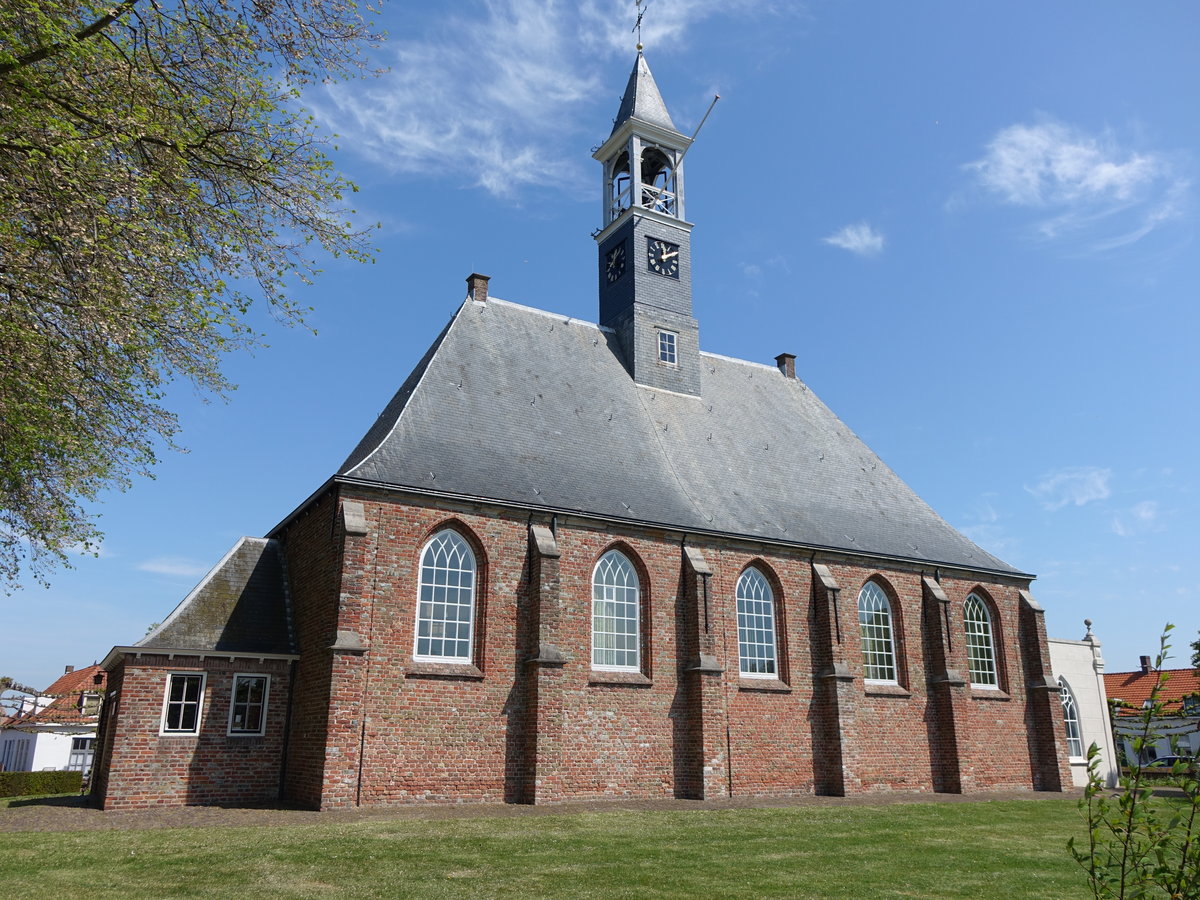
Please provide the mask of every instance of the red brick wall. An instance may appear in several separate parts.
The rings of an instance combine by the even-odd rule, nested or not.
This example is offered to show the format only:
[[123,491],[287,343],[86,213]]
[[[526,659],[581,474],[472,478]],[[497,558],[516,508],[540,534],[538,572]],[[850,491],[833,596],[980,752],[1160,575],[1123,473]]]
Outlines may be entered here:
[[[110,676],[110,684],[115,684],[117,712],[109,722],[115,751],[102,760],[103,773],[96,784],[96,797],[105,810],[186,804],[256,804],[277,801],[288,695],[288,662],[280,660],[223,659],[149,655],[126,658]],[[199,735],[159,735],[167,678],[171,672],[207,672]],[[235,673],[271,675],[265,733],[262,737],[227,736],[232,681]]]
[[[364,497],[369,535],[347,538],[345,583],[354,583],[361,603],[355,605],[346,591],[340,627],[355,626],[371,650],[359,659],[360,665],[334,671],[334,701],[344,714],[330,723],[341,729],[365,720],[365,729],[344,735],[348,752],[357,759],[359,744],[363,747],[361,788],[334,794],[327,785],[324,805],[418,801],[504,801],[507,758],[510,748],[510,721],[516,714],[510,695],[519,692],[518,678],[523,669],[517,658],[516,605],[525,587],[528,537],[526,517],[487,517],[405,505]],[[474,668],[450,666],[439,672],[414,673],[413,655],[420,554],[428,538],[449,523],[473,545],[477,568]]]
[[999,691],[966,687],[968,714],[958,728],[960,765],[963,791],[1031,788],[1031,759],[1025,733],[1026,708],[1030,698],[1021,664],[1018,620],[1020,599],[1017,587],[946,577],[941,583],[950,601],[951,627],[954,640],[952,664],[969,680],[963,621],[963,605],[970,593],[975,592],[990,603],[993,620],[993,640],[996,647]]
[[335,637],[341,576],[340,544],[333,531],[337,511],[335,494],[330,492],[320,498],[290,524],[281,536],[300,658],[297,664],[291,725],[289,734],[284,799],[295,804],[312,807],[320,807],[325,778],[327,725],[333,657],[329,649]]
[[[526,726],[535,694],[526,660],[534,645],[519,614],[531,600],[528,514],[463,505],[452,509],[342,488],[365,507],[369,534],[341,536],[332,495],[305,519],[291,525],[285,538],[302,651],[287,797],[316,806],[390,803],[519,800],[531,795],[523,774],[538,769]],[[941,582],[951,601],[949,666],[967,673],[961,606],[970,590],[985,592],[995,605],[1003,691],[962,691],[956,706],[932,703],[924,616],[921,571],[826,559],[841,590],[829,637],[821,638],[809,553],[712,540],[696,543],[711,567],[709,610],[721,666],[719,701],[705,710],[705,728],[728,729],[726,780],[734,796],[813,793],[822,755],[839,746],[846,791],[934,790],[944,754],[931,753],[941,716],[954,715],[964,791],[1034,785],[1018,617],[1018,585],[944,576]],[[685,629],[682,552],[679,535],[559,520],[561,604],[552,642],[571,657],[552,684],[562,687],[561,764],[552,776],[558,798],[694,795],[696,742],[686,668],[696,640]],[[412,659],[420,551],[428,537],[450,523],[475,546],[479,574],[474,667],[417,666]],[[617,545],[639,568],[643,602],[643,683],[604,683],[590,668],[591,576],[597,559]],[[780,684],[738,678],[735,585],[740,573],[753,562],[769,577],[777,594],[777,628],[783,637]],[[873,576],[892,597],[902,690],[864,686],[857,609],[858,590]],[[856,676],[836,692],[840,716],[831,727],[820,673],[839,660]],[[354,630],[369,649],[364,653],[333,653],[327,649],[338,629]],[[325,568],[340,559],[340,578]]]

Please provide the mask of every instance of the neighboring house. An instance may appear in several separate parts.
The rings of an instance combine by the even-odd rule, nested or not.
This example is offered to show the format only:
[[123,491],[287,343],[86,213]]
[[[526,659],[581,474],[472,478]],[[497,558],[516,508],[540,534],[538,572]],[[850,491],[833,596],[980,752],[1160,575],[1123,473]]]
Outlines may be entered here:
[[1115,786],[1119,773],[1118,754],[1115,746],[1105,686],[1104,660],[1100,649],[1101,645],[1093,633],[1090,620],[1085,620],[1087,631],[1082,640],[1048,639],[1052,670],[1061,689],[1060,699],[1063,707],[1064,730],[1073,784],[1078,787],[1086,784],[1088,779],[1087,754],[1090,745],[1095,744],[1099,751],[1099,775],[1107,786]]
[[44,691],[16,698],[16,713],[0,720],[0,771],[27,771],[72,770],[83,772],[85,776],[90,772],[106,674],[100,666],[94,664],[78,670],[68,665],[64,674]]
[[[1059,687],[1052,670],[1042,611],[1029,592],[1032,577],[981,549],[931,510],[797,378],[793,354],[779,353],[774,367],[702,352],[692,311],[690,223],[686,220],[682,158],[691,140],[676,129],[639,52],[611,133],[594,154],[605,172],[596,265],[563,291],[599,289],[599,325],[494,299],[485,276],[468,277],[468,297],[341,468],[264,538],[243,538],[152,634],[105,656],[110,688],[94,779],[96,799],[107,808],[189,803],[288,803],[317,808],[416,802],[543,802],[595,798],[780,796],[898,791],[1061,790],[1071,785]],[[852,362],[853,336],[804,334],[792,340],[842,340]]]
[[1114,724],[1121,747],[1122,761],[1127,764],[1136,760],[1144,763],[1169,755],[1200,756],[1200,678],[1192,668],[1164,670],[1166,679],[1159,696],[1164,715],[1154,718],[1153,729],[1161,738],[1145,749],[1138,760],[1131,742],[1141,731],[1140,712],[1150,703],[1150,696],[1158,677],[1149,656],[1140,656],[1140,670],[1129,672],[1106,673],[1105,680],[1107,694],[1116,712]]

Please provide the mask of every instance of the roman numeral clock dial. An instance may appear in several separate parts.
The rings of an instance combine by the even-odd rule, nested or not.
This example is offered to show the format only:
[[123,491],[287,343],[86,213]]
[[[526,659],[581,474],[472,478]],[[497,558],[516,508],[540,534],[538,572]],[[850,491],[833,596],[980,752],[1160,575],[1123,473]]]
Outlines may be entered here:
[[679,278],[679,245],[657,238],[647,237],[647,255],[648,269],[656,274],[675,278]]

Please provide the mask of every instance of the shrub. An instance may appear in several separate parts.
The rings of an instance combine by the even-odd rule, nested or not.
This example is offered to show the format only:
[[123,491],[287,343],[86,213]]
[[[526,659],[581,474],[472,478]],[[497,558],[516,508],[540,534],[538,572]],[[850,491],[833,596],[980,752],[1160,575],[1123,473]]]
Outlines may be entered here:
[[11,797],[79,792],[82,788],[82,773],[77,771],[40,771],[36,772],[0,772],[0,797]]
[[[1170,770],[1156,770],[1137,764],[1124,768],[1115,794],[1110,794],[1100,776],[1098,747],[1093,743],[1089,751],[1089,781],[1080,804],[1088,824],[1087,846],[1077,847],[1074,837],[1067,843],[1073,856],[1086,872],[1093,897],[1121,899],[1163,897],[1181,900],[1200,897],[1200,788],[1195,767],[1179,760]],[[1166,678],[1162,668],[1169,655],[1168,635],[1173,626],[1166,625],[1155,664],[1157,679],[1146,708],[1140,713],[1140,729],[1132,744],[1135,759],[1141,759],[1144,750],[1159,741],[1155,723],[1165,712],[1160,697]],[[1170,799],[1155,798],[1151,785],[1169,785],[1177,795]]]

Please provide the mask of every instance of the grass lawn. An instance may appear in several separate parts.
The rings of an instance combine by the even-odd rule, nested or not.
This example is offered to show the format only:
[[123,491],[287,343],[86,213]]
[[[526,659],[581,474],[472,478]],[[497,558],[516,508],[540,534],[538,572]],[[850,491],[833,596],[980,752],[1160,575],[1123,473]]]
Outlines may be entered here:
[[1075,800],[1058,798],[1013,801],[710,811],[621,811],[494,818],[377,821],[268,828],[228,827],[5,834],[0,845],[0,879],[6,899],[83,895],[89,898],[257,897],[752,897],[883,898],[887,897],[1066,898],[1089,896],[1083,876],[1065,848],[1067,837],[1085,833]]

